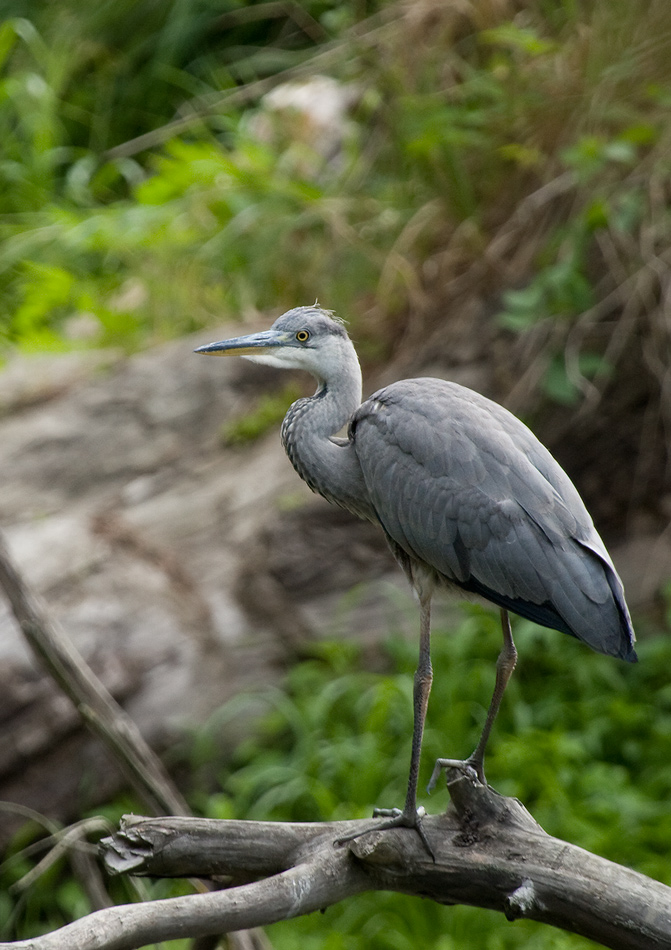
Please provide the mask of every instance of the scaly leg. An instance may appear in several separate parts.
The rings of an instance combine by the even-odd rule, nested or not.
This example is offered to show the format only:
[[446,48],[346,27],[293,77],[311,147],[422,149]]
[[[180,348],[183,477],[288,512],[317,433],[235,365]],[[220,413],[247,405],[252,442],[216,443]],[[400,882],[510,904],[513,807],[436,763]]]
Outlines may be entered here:
[[474,773],[477,778],[483,785],[487,785],[484,773],[484,761],[485,751],[492,727],[498,713],[502,698],[517,661],[517,652],[513,640],[509,616],[507,610],[500,610],[503,636],[503,646],[498,658],[496,666],[496,678],[494,690],[484,726],[478,743],[474,751],[466,760],[438,759],[428,786],[429,791],[434,787],[442,769],[451,768],[456,768],[468,773]]
[[414,676],[413,691],[413,708],[414,716],[411,758],[408,785],[405,803],[403,809],[374,809],[374,817],[385,817],[387,820],[371,828],[340,839],[341,842],[348,841],[367,833],[397,827],[406,827],[415,828],[429,854],[434,858],[434,853],[427,839],[421,822],[424,812],[417,809],[417,792],[420,758],[424,726],[433,676],[430,654],[430,595],[420,596],[420,642],[418,666]]

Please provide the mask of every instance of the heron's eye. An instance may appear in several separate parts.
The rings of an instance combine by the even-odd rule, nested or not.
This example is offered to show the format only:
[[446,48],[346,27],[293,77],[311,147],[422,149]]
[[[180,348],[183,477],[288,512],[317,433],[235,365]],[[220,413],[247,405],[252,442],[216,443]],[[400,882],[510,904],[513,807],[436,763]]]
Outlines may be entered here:
[[303,343],[307,342],[310,337],[309,331],[305,329],[297,331],[295,337],[298,342]]

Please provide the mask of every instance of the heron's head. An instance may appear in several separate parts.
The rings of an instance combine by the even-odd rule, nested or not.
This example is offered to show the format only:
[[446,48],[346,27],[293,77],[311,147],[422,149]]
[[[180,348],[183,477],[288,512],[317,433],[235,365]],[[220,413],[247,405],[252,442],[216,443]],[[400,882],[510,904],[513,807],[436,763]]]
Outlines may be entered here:
[[320,379],[327,379],[334,373],[342,372],[353,360],[358,364],[354,350],[344,327],[330,312],[317,306],[295,308],[281,315],[268,330],[199,347],[194,352],[222,356],[233,356],[238,355],[253,361],[280,368],[307,370]]

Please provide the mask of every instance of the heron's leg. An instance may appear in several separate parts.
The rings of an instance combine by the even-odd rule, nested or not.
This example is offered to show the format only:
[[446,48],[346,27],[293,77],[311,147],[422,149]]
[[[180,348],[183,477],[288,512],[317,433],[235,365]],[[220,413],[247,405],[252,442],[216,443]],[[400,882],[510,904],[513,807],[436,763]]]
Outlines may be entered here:
[[417,790],[421,750],[424,726],[433,676],[430,654],[430,616],[431,596],[420,596],[420,638],[419,659],[413,682],[413,734],[409,777],[405,803],[403,809],[374,809],[374,817],[383,817],[387,820],[368,829],[339,839],[342,843],[372,831],[378,831],[400,826],[415,828],[430,856],[435,859],[434,853],[426,837],[421,821],[425,811],[417,809]]
[[498,713],[504,692],[516,665],[517,653],[513,639],[508,611],[502,608],[500,612],[503,635],[503,646],[497,660],[495,686],[484,726],[476,748],[467,760],[438,759],[435,766],[429,785],[429,791],[433,788],[442,769],[451,767],[460,768],[465,771],[474,770],[478,779],[482,784],[486,784],[484,772],[484,758],[486,748],[492,727]]
[[413,688],[413,732],[409,775],[406,799],[403,811],[408,817],[417,814],[417,792],[421,751],[424,728],[433,676],[430,652],[430,628],[431,598],[427,597],[420,601],[420,640],[418,666],[414,675]]
[[[409,777],[405,804],[401,814],[414,821],[417,815],[417,792],[421,750],[424,727],[433,677],[433,673],[430,654],[430,616],[431,598],[427,597],[420,600],[420,642],[418,666],[414,674],[413,691],[413,733]],[[376,808],[375,815],[387,815],[388,811]],[[393,811],[398,815],[398,808]]]

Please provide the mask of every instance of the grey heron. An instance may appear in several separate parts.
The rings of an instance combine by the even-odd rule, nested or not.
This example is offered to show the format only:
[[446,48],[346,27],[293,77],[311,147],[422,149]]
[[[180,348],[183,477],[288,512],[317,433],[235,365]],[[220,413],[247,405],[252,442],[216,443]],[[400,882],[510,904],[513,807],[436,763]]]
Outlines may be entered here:
[[[408,789],[403,809],[375,810],[385,821],[375,827],[415,827],[431,854],[417,807],[417,788],[422,737],[432,679],[430,652],[430,604],[435,587],[444,587],[491,602],[500,608],[504,643],[497,662],[495,687],[481,737],[472,755],[466,760],[438,759],[430,787],[443,767],[458,767],[484,783],[484,755],[488,737],[517,658],[508,611],[581,639],[596,651],[634,662],[635,638],[621,582],[576,488],[549,452],[520,420],[496,403],[460,385],[435,378],[408,379],[386,386],[362,402],[362,376],[356,352],[342,322],[318,305],[293,309],[282,315],[266,331],[200,346],[196,353],[239,356],[275,367],[307,370],[318,380],[315,394],[291,404],[282,425],[281,438],[292,465],[314,492],[381,527],[394,555],[415,591],[420,605],[420,646],[413,692],[414,723]],[[337,435],[347,425],[347,437]]]

